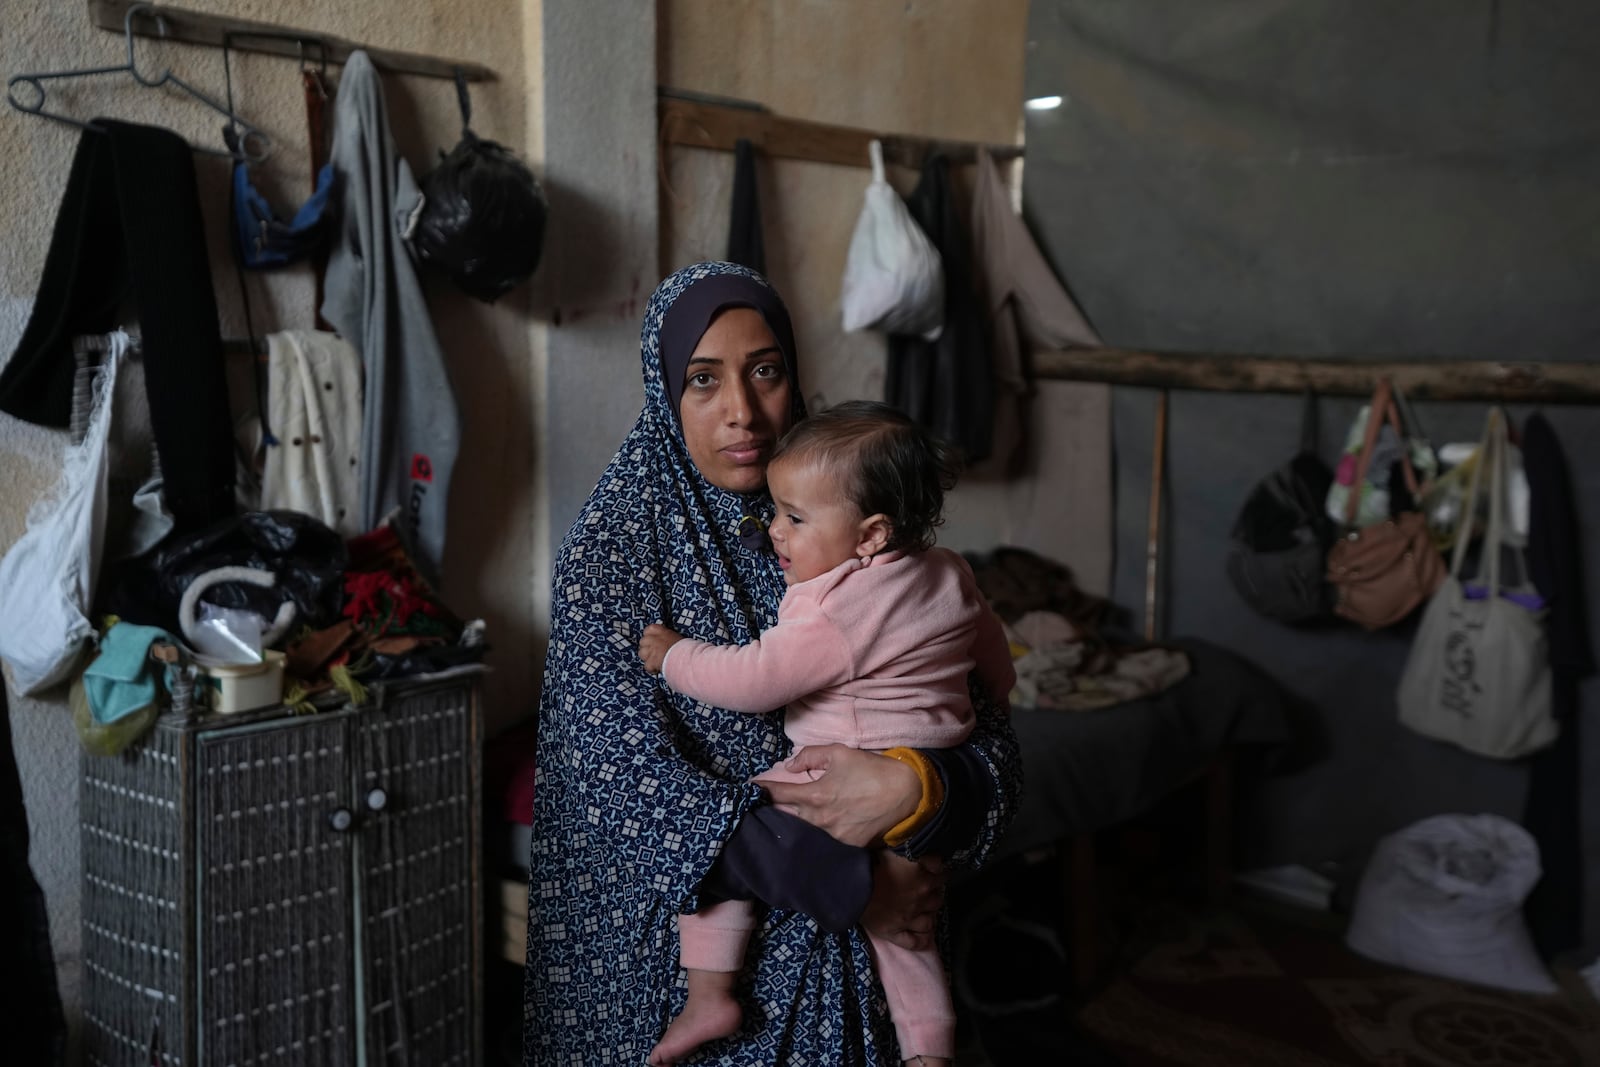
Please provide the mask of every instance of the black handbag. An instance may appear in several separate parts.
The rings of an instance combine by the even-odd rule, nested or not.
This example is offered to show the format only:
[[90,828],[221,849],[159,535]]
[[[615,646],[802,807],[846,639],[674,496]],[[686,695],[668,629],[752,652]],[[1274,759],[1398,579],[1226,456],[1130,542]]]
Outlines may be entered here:
[[1332,617],[1336,593],[1326,580],[1326,555],[1337,533],[1323,506],[1334,475],[1330,468],[1317,454],[1317,412],[1315,395],[1307,391],[1302,419],[1299,454],[1260,481],[1252,490],[1235,520],[1227,562],[1227,574],[1242,597],[1259,613],[1286,623],[1304,623]]

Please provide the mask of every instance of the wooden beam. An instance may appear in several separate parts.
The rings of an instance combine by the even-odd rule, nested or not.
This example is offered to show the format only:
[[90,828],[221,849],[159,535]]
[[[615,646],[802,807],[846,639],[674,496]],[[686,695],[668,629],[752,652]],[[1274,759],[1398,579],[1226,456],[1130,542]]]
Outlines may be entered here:
[[918,169],[933,152],[942,153],[954,163],[975,163],[977,148],[986,146],[996,162],[1021,157],[1024,148],[1016,145],[981,146],[971,142],[930,139],[781,117],[756,106],[662,95],[659,102],[662,143],[732,152],[738,139],[747,139],[770,157],[803,160],[848,166],[869,166],[868,144],[875,138],[882,142],[885,161]]
[[1310,389],[1321,395],[1369,396],[1378,377],[1387,376],[1413,400],[1564,404],[1600,404],[1600,362],[1508,362],[1432,359],[1301,358],[1195,353],[1158,353],[1105,348],[1034,353],[1034,374],[1037,378],[1099,382],[1138,387],[1253,393],[1300,393]]
[[[469,82],[495,81],[495,71],[480,64],[427,55],[371,47],[321,32],[156,5],[134,16],[132,27],[135,35],[221,47],[226,33],[240,35],[228,43],[231,50],[270,54],[303,60],[312,67],[321,64],[325,56],[327,64],[344,64],[353,51],[365,50],[379,70],[452,79],[458,66]],[[86,0],[91,19],[97,27],[124,35],[127,12],[139,0]]]

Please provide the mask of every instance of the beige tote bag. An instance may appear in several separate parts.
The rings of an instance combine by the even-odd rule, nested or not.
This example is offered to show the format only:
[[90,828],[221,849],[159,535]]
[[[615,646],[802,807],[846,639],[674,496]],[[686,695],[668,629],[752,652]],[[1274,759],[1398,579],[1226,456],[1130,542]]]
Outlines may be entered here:
[[1469,596],[1460,576],[1471,532],[1464,529],[1456,544],[1450,575],[1428,603],[1399,686],[1398,697],[1401,722],[1418,732],[1485,756],[1510,760],[1537,751],[1554,741],[1559,730],[1551,710],[1551,675],[1542,609],[1524,606],[1531,592],[1521,547],[1511,549],[1522,576],[1518,587],[1503,588],[1500,579],[1508,458],[1504,417],[1498,407],[1489,413],[1481,454],[1484,459],[1473,472],[1463,514],[1472,516],[1483,469],[1489,468],[1489,521],[1478,564],[1482,596]]

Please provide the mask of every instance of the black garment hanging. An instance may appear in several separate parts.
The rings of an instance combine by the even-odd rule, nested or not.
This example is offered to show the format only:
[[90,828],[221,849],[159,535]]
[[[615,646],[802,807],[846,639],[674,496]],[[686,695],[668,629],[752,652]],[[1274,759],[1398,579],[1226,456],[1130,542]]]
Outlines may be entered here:
[[0,684],[0,1001],[14,1022],[7,1030],[8,1062],[55,1067],[64,1062],[66,1031],[49,934],[46,902],[28,863],[29,831],[18,771],[14,756],[5,687]]
[[41,425],[65,428],[69,424],[74,368],[72,337],[110,331],[122,297],[130,295],[139,321],[147,389],[166,502],[179,529],[193,529],[234,513],[234,447],[219,325],[190,145],[169,130],[96,118],[94,125],[105,132],[85,132],[78,143],[31,316],[18,348],[0,375],[0,410]]
[[995,391],[987,321],[973,281],[969,238],[950,192],[949,160],[937,153],[925,163],[919,183],[907,200],[909,210],[941,256],[945,275],[945,313],[943,330],[936,342],[902,334],[889,336],[885,399],[922,425],[959,446],[968,464],[986,459],[991,451],[995,401]]
[[727,260],[766,275],[763,232],[753,146],[748,139],[739,138],[735,146],[735,171],[729,231]]
[[1552,674],[1552,712],[1561,726],[1556,742],[1531,757],[1524,825],[1538,842],[1544,874],[1527,898],[1524,911],[1536,946],[1546,958],[1582,943],[1584,853],[1580,812],[1581,801],[1579,682],[1595,672],[1585,599],[1581,532],[1573,500],[1567,460],[1558,438],[1544,415],[1534,414],[1525,421],[1522,445],[1524,466],[1530,489],[1530,524],[1526,556],[1531,579],[1548,604],[1547,633]]

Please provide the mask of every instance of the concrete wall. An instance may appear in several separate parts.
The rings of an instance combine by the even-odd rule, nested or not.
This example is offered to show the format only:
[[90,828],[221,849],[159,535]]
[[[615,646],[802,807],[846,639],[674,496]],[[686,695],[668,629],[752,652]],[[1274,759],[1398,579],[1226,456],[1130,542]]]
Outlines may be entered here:
[[[549,242],[559,259],[540,272],[539,316],[549,324],[547,421],[548,537],[557,546],[642,407],[643,396],[639,360],[639,330],[645,306],[657,283],[656,25],[652,7],[637,0],[589,0],[583,3],[546,3],[542,35],[545,171],[552,207]],[[549,564],[537,571],[542,594],[548,595]]]
[[[489,308],[432,279],[427,294],[465,418],[463,447],[455,478],[444,593],[457,611],[487,619],[494,648],[488,703],[491,728],[526,715],[535,691],[548,603],[548,533],[541,434],[546,331],[527,286]],[[473,88],[474,129],[521,150],[541,169],[543,130],[543,7],[538,0],[414,0],[337,4],[306,0],[187,0],[182,6],[327,33],[382,47],[468,59],[495,69],[499,80]],[[76,1015],[80,980],[76,739],[62,699],[12,699],[11,723],[34,835],[32,862],[50,903],[52,928],[69,1015]],[[0,351],[7,357],[23,333],[78,130],[0,109]],[[304,107],[294,60],[235,54],[233,87],[239,111],[272,134],[278,149],[255,181],[274,202],[289,207],[304,198],[308,177]],[[92,27],[81,0],[7,5],[3,32],[6,74],[122,63],[122,38]],[[208,109],[173,91],[144,89],[120,74],[51,88],[51,107],[85,118],[102,114],[168,126],[199,142],[213,140],[219,122]],[[65,435],[0,416],[0,551],[22,535],[27,509],[58,476]],[[398,145],[420,176],[460,134],[453,86],[446,80],[388,75],[387,100]],[[224,336],[244,335],[240,298],[222,228],[228,166],[219,158],[196,156]],[[312,325],[312,281],[300,268],[250,281],[256,332]],[[140,69],[171,67],[180,77],[220,97],[223,89],[221,53],[212,49],[139,40]],[[540,275],[560,272],[565,251],[552,239]],[[646,41],[654,39],[649,18],[640,19]]]
[[[1021,130],[1027,1],[1007,0],[977,4],[955,0],[864,0],[842,10],[821,0],[663,0],[658,4],[660,81],[665,86],[757,102],[782,116],[897,133],[1002,144],[1016,143]],[[791,309],[800,350],[802,386],[813,408],[853,398],[882,398],[885,369],[884,337],[872,332],[845,334],[840,326],[839,291],[847,250],[870,174],[864,158],[860,167],[760,158],[757,164],[769,274]],[[1065,471],[1073,463],[1108,461],[1105,452],[1089,457],[1055,449],[1041,440],[1045,467],[1031,477],[1008,484],[969,471],[949,501],[941,542],[954,548],[989,549],[1000,543],[1023,544],[1071,563],[1079,557],[1080,533],[1049,486],[1078,480]],[[673,146],[663,158],[661,271],[725,255],[733,175],[732,154]],[[1074,518],[1097,525],[1092,538],[1103,554],[1109,540],[1110,515]],[[904,193],[915,184],[917,173],[891,166],[890,180]],[[958,197],[970,197],[972,168],[955,168]],[[1104,592],[1110,573],[1080,574],[1087,586]],[[1070,417],[1072,397],[1049,397],[1057,416]]]

